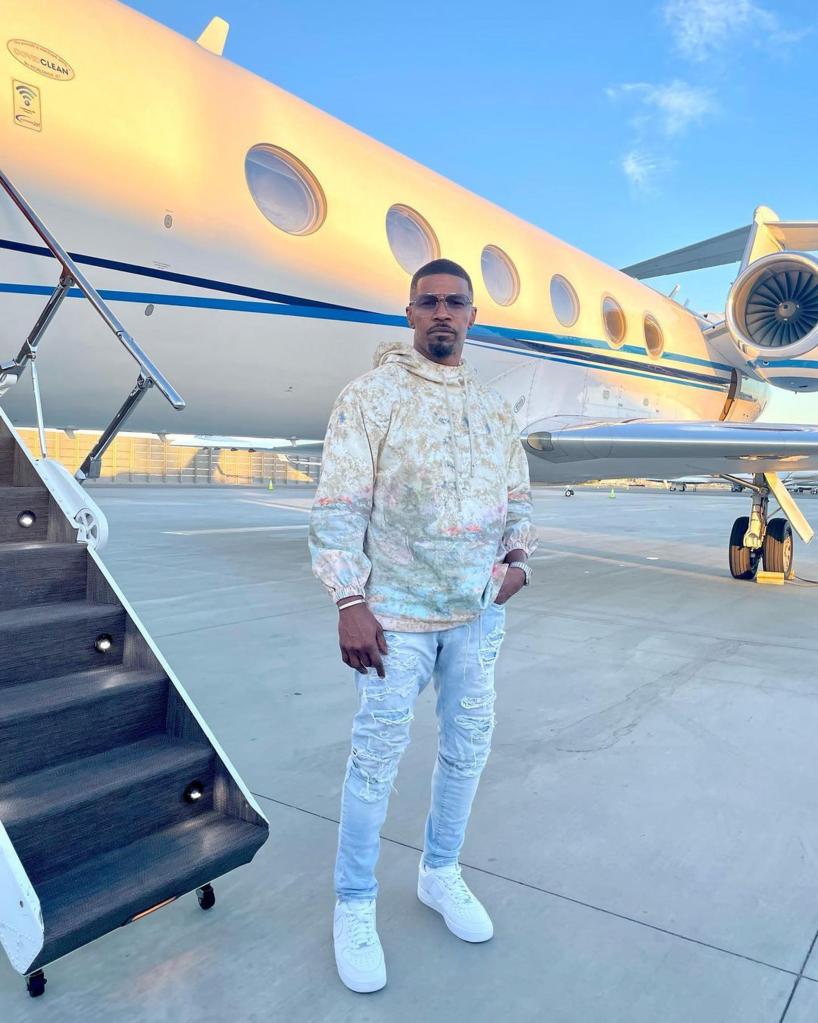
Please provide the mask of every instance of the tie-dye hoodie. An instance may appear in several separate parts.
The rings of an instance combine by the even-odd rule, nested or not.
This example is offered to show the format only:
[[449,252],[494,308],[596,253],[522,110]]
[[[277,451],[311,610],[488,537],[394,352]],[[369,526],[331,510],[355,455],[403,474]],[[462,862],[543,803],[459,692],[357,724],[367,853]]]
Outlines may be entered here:
[[498,394],[481,383],[465,363],[448,367],[429,360],[407,344],[387,343],[376,350],[373,370],[351,382],[337,398],[324,443],[322,472],[311,516],[309,539],[313,570],[335,599],[362,593],[384,629],[414,632],[453,628],[477,616],[497,595],[507,568],[502,560],[509,551],[520,548],[530,554],[535,545],[527,463],[512,410]]

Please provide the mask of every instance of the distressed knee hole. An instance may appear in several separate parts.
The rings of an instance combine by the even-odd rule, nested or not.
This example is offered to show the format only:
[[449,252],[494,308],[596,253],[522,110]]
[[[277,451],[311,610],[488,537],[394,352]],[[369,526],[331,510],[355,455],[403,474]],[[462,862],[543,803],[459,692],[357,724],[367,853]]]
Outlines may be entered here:
[[411,709],[405,708],[404,709],[386,710],[374,710],[371,712],[374,720],[378,723],[390,726],[394,726],[410,724],[414,718]]
[[380,756],[366,748],[353,748],[351,755],[347,781],[350,791],[364,802],[377,802],[390,793],[398,768],[399,756]]
[[479,741],[488,742],[493,731],[494,721],[493,715],[481,716],[476,716],[456,715],[454,721],[463,730],[465,734],[475,741]]
[[476,709],[483,710],[490,710],[493,706],[496,698],[494,692],[483,695],[471,697],[463,697],[460,702],[461,708],[465,710],[472,710]]
[[449,753],[439,752],[438,759],[451,771],[465,777],[476,777],[480,775],[488,759],[490,748],[488,741],[479,745],[461,738]]

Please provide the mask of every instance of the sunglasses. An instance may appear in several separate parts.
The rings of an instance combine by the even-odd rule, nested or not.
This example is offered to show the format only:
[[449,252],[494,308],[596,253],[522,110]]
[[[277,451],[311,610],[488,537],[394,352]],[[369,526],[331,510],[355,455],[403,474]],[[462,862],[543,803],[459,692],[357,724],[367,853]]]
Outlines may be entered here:
[[472,300],[467,294],[456,293],[445,295],[437,295],[426,293],[418,296],[408,304],[422,311],[436,311],[439,303],[443,302],[448,312],[463,312],[472,306]]

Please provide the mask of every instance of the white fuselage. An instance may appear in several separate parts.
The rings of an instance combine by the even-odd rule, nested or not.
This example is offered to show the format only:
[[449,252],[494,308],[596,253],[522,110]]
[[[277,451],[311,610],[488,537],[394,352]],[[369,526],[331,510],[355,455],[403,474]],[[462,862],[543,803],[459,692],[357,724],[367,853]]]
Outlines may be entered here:
[[[764,386],[744,377],[732,405],[728,395],[735,373],[709,346],[697,318],[671,300],[485,201],[158,24],[111,0],[88,0],[78,12],[56,4],[33,5],[3,0],[7,37],[34,41],[60,55],[76,74],[63,82],[30,70],[4,48],[0,64],[7,78],[32,83],[41,90],[42,124],[37,132],[0,118],[3,168],[188,404],[178,415],[155,392],[144,400],[128,428],[197,434],[322,437],[334,398],[349,380],[368,370],[378,342],[412,338],[403,318],[410,278],[392,256],[383,224],[387,209],[398,202],[420,211],[438,236],[441,254],[461,262],[473,275],[478,316],[464,356],[515,408],[522,432],[547,422],[630,418],[754,420],[764,408]],[[136,368],[85,301],[73,296],[64,303],[42,344],[38,363],[47,425],[62,427],[104,426],[136,378]],[[0,199],[0,361],[15,355],[58,278],[58,265],[4,194]],[[326,222],[312,234],[293,238],[267,221],[250,196],[243,166],[247,151],[259,142],[272,144],[298,156],[320,183],[326,203]],[[491,243],[512,256],[520,281],[519,297],[510,307],[494,303],[481,278],[481,250]],[[579,297],[580,316],[569,328],[560,324],[549,301],[549,282],[555,272],[569,279]],[[19,425],[33,423],[33,407],[26,377],[2,398],[3,408]],[[603,297],[614,296],[628,325],[620,345],[608,340],[602,314]],[[660,323],[665,347],[659,358],[647,352],[643,328],[646,313]],[[580,469],[534,461],[534,478],[579,480]]]

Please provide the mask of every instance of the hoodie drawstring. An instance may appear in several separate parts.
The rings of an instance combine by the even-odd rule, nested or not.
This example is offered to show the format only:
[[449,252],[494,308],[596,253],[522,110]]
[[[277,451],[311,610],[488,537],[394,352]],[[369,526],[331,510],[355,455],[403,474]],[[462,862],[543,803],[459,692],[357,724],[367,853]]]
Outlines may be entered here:
[[460,487],[460,462],[458,450],[457,438],[454,429],[454,425],[448,385],[445,374],[443,378],[444,389],[444,393],[450,430],[451,447],[455,469],[455,487],[459,503],[462,505],[462,495]]
[[[458,440],[454,427],[454,421],[447,380],[444,375],[443,381],[445,398],[450,429],[451,447],[455,469],[455,486],[459,502],[462,504],[462,495],[460,485],[460,478],[461,468],[458,447]],[[463,390],[465,410],[465,418],[468,432],[469,446],[469,478],[474,479],[474,455],[472,425],[472,409],[469,397],[469,388],[468,375],[461,370],[460,381]]]
[[469,396],[469,381],[468,374],[463,370],[461,375],[463,384],[464,394],[464,399],[466,410],[466,418],[468,430],[469,444],[470,471],[469,475],[473,480],[475,462],[474,458],[472,424],[472,407]]

